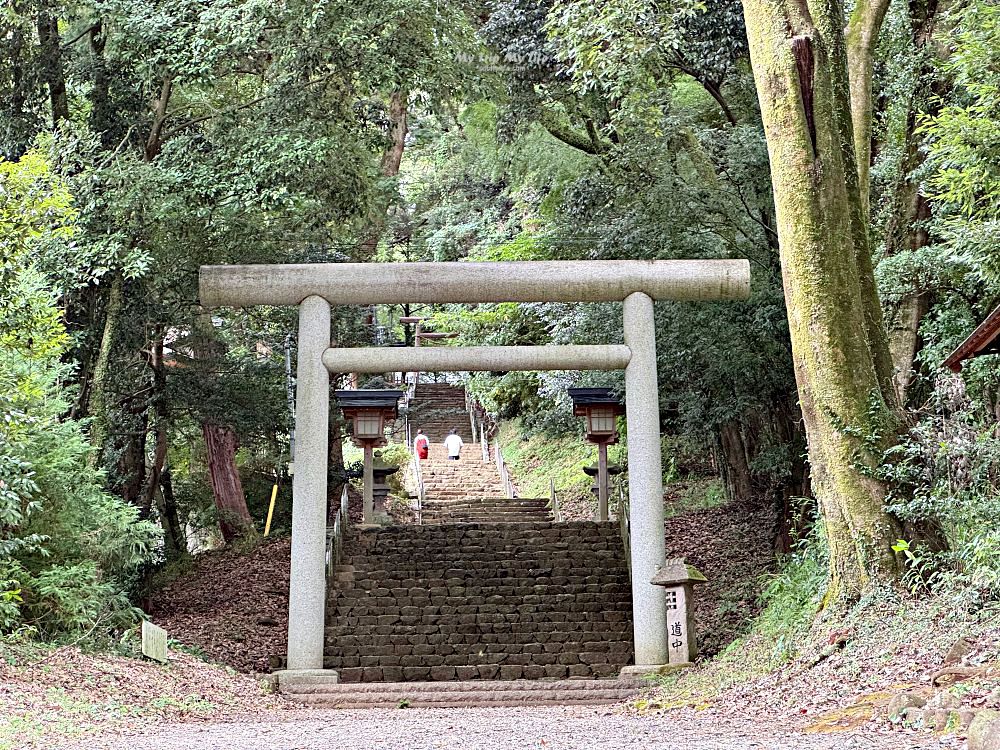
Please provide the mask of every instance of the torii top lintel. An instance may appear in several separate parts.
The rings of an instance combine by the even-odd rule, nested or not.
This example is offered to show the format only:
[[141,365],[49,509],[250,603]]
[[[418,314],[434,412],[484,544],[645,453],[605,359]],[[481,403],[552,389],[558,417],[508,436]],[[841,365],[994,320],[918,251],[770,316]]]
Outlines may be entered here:
[[621,301],[634,292],[642,292],[654,299],[698,301],[746,299],[750,293],[750,273],[748,260],[624,260],[590,261],[564,261],[369,263],[334,263],[267,265],[201,266],[199,277],[200,303],[208,307],[270,305],[275,306],[296,305],[309,296],[320,296],[332,304],[542,302],[604,302]]

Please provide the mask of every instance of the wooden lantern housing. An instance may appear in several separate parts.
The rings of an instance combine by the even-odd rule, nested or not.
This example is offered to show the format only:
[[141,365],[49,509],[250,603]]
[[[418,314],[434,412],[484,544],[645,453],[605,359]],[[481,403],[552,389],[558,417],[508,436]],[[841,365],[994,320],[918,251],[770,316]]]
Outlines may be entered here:
[[617,442],[617,417],[624,413],[624,407],[608,388],[570,388],[568,392],[573,401],[575,416],[582,416],[586,418],[587,424],[587,439],[591,442],[601,444],[611,444]]
[[375,442],[383,440],[385,423],[398,417],[398,402],[404,395],[403,391],[395,390],[340,390],[335,392],[338,403],[347,419],[352,420],[354,437],[361,442]]

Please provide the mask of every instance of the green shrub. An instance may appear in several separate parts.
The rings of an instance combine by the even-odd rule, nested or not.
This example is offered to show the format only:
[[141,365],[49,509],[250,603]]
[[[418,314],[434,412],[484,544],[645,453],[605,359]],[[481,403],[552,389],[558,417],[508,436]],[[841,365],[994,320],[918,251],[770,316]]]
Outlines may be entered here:
[[904,522],[939,524],[948,543],[948,551],[932,554],[906,543],[914,570],[933,569],[937,571],[925,583],[938,590],[962,591],[972,605],[1000,597],[1000,493],[1000,436],[993,411],[978,399],[967,396],[963,382],[959,377],[939,378],[927,411],[912,428],[903,442],[891,452],[886,474],[891,483],[890,510]]
[[783,559],[778,570],[769,581],[760,598],[764,607],[755,624],[754,631],[763,637],[772,647],[770,656],[774,664],[783,663],[794,657],[798,645],[802,643],[814,620],[827,574],[824,543],[814,536],[802,543],[796,551]]

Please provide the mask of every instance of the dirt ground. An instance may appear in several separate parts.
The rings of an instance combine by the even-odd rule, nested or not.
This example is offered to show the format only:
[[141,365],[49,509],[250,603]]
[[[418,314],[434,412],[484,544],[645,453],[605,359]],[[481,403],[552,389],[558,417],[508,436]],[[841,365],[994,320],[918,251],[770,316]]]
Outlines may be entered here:
[[918,734],[807,734],[763,721],[756,722],[728,720],[686,712],[655,716],[632,716],[620,709],[567,707],[561,708],[455,709],[426,709],[311,712],[274,719],[265,717],[223,723],[174,725],[136,736],[95,738],[83,743],[55,746],[69,750],[227,750],[234,747],[243,750],[463,750],[589,750],[596,747],[618,750],[899,750],[910,748],[960,748],[958,740]]

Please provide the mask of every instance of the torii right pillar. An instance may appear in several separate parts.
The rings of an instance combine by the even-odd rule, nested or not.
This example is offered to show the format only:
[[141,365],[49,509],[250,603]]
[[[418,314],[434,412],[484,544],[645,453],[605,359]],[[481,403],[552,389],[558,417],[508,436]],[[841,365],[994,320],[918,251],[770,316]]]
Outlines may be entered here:
[[628,438],[629,495],[629,517],[635,665],[638,672],[644,667],[662,667],[668,663],[668,635],[665,591],[650,581],[665,562],[665,542],[658,390],[653,299],[645,293],[635,291],[624,300],[623,320],[624,342],[632,353],[625,370],[626,415]]

